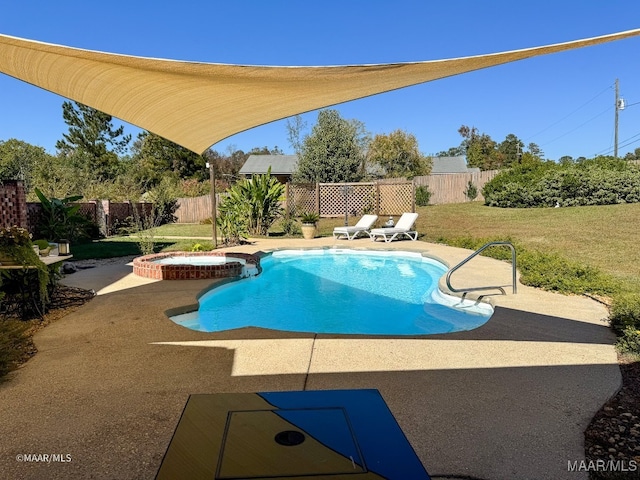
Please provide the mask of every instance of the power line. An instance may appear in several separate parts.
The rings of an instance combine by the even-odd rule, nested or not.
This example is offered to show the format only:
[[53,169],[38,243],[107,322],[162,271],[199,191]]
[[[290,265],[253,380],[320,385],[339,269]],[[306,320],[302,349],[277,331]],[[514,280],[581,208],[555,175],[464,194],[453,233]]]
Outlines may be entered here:
[[[640,141],[640,138],[632,141],[630,143],[629,141],[637,137],[640,137],[640,133],[638,133],[622,141],[623,145],[620,145],[620,148],[622,148],[630,145],[639,141]],[[607,148],[600,151],[595,154],[595,156],[603,154],[607,154],[612,152],[613,151],[613,147],[607,147]],[[629,142],[627,143],[624,142]]]
[[590,103],[603,94],[608,90],[612,88],[612,84],[607,87],[592,98],[559,120],[533,135],[529,136],[522,141],[525,142],[530,139],[537,136],[555,126],[581,109]]
[[579,125],[573,129],[539,146],[541,146],[542,147],[549,144],[554,142],[559,139],[564,137],[569,134],[577,130],[583,126],[601,116],[606,113],[610,111],[612,107],[608,107],[608,108],[586,121]]
[[640,104],[640,102],[634,102],[636,103],[629,104],[625,104],[624,108],[628,108],[628,107]]

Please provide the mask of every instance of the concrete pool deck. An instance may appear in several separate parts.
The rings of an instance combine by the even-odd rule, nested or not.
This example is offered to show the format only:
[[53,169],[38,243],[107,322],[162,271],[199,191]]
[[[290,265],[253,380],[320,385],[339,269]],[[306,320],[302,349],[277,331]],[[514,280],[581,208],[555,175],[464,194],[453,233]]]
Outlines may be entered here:
[[[63,279],[65,284],[95,290],[99,294],[91,302],[39,332],[34,339],[40,352],[0,386],[0,415],[3,424],[0,439],[0,470],[6,478],[42,479],[97,478],[149,479],[155,476],[189,394],[202,393],[365,388],[378,388],[430,475],[490,479],[587,479],[587,473],[568,471],[568,465],[584,459],[583,432],[593,415],[620,387],[621,377],[604,306],[584,297],[558,295],[518,285],[518,295],[492,296],[497,311],[488,323],[473,331],[413,338],[356,337],[284,333],[250,328],[218,333],[193,332],[174,324],[165,316],[165,310],[194,303],[197,294],[211,284],[211,280],[157,281],[133,276],[130,264],[118,262],[80,271]],[[342,247],[419,250],[454,265],[471,253],[467,250],[420,242],[403,241],[388,244],[362,239],[349,242],[324,238],[312,240],[258,239],[254,244],[227,250],[250,253],[278,248]],[[511,272],[509,264],[478,256],[453,277],[453,285],[510,284]],[[71,462],[17,462],[18,454],[70,454]]]

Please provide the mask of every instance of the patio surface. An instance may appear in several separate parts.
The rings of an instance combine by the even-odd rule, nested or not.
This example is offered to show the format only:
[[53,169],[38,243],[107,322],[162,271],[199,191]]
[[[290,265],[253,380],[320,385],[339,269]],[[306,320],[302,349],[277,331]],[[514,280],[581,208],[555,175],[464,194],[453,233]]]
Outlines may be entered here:
[[[34,339],[40,352],[0,387],[0,470],[4,478],[21,479],[153,479],[190,393],[378,388],[429,473],[435,478],[447,475],[492,480],[539,479],[584,479],[587,473],[568,471],[568,464],[584,459],[583,432],[594,414],[618,389],[622,381],[613,345],[614,338],[605,321],[608,312],[600,303],[581,297],[557,295],[518,285],[518,295],[492,296],[497,311],[488,323],[473,331],[413,338],[357,337],[287,333],[250,328],[218,333],[188,331],[170,321],[163,312],[168,309],[195,303],[196,295],[212,281],[155,281],[134,276],[130,265],[120,262],[80,271],[65,278],[64,284],[97,290],[97,297],[73,313],[41,330]],[[420,242],[403,241],[385,244],[362,239],[349,242],[324,238],[311,240],[256,239],[255,244],[227,250],[249,252],[287,247],[319,247],[386,248],[422,251],[454,265],[471,253],[467,250]],[[510,264],[478,256],[453,276],[453,285],[510,284]],[[68,461],[19,462],[18,454],[57,454]]]

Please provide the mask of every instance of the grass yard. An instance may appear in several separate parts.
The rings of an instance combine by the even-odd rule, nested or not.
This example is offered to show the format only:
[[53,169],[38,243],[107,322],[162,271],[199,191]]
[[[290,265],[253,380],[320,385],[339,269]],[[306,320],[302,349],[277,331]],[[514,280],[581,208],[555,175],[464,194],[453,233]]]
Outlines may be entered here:
[[[557,208],[517,209],[505,209],[485,206],[479,202],[418,207],[419,216],[416,227],[425,241],[446,243],[459,238],[513,239],[528,249],[556,253],[562,256],[597,268],[621,281],[629,290],[640,292],[640,250],[637,246],[638,221],[640,217],[640,204],[630,204]],[[155,234],[157,241],[156,250],[190,250],[194,243],[211,245],[212,225],[186,224],[169,224],[157,228]],[[76,259],[99,258],[140,254],[140,249],[132,237],[114,237],[109,239],[71,246]],[[318,228],[320,236],[331,236],[333,228],[344,224],[344,218],[326,218],[319,221]],[[277,237],[283,235],[279,221],[270,230],[270,236]],[[200,237],[200,239],[170,239],[164,237]],[[354,225],[358,218],[350,217],[349,224]]]
[[528,209],[504,209],[484,206],[480,201],[471,203],[421,207],[416,210],[420,215],[417,222],[418,231],[424,234],[423,240],[430,241],[460,237],[493,238],[511,238],[531,249],[557,253],[569,259],[585,263],[613,276],[633,286],[633,290],[640,292],[640,251],[637,246],[638,222],[640,218],[640,204],[622,204],[618,205]]

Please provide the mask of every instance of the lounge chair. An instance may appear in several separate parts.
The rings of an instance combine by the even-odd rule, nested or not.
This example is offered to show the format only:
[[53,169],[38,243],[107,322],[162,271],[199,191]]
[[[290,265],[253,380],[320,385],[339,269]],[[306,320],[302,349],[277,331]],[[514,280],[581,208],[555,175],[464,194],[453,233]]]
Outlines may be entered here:
[[418,232],[412,229],[418,217],[418,213],[403,213],[395,227],[389,228],[379,228],[373,229],[368,233],[372,241],[376,241],[377,237],[382,237],[385,242],[390,242],[402,235],[406,236],[413,241],[417,240]]
[[376,215],[364,215],[357,223],[355,226],[351,226],[335,227],[333,233],[334,239],[346,237],[347,240],[352,240],[357,237],[361,233],[369,233],[369,231],[375,222],[379,217]]

